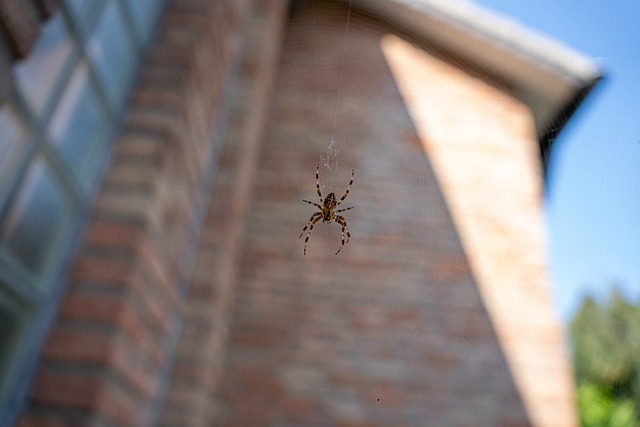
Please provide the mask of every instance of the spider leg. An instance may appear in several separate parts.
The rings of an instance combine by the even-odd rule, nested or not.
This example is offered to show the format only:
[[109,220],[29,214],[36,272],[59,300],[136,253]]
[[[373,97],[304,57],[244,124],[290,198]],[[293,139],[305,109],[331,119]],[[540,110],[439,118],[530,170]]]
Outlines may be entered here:
[[305,225],[299,238],[301,238],[308,226],[309,230],[305,239],[304,252],[303,250],[304,255],[306,255],[306,251],[307,243],[309,239],[312,232],[312,230],[315,224],[322,218],[322,214],[319,212],[315,212],[311,217],[310,221]]
[[316,175],[316,187],[318,196],[321,204],[325,203],[324,202],[321,193],[319,182],[319,163],[317,164]]
[[315,224],[315,220],[320,218],[321,217],[321,213],[319,212],[314,212],[310,218],[310,219],[304,227],[299,237],[299,240],[303,235],[304,233],[310,225]]
[[[344,245],[349,242],[350,236],[350,235],[349,231],[347,227],[347,223],[345,218],[337,214],[334,221],[342,226],[342,242],[341,246],[335,254],[336,255],[339,253]],[[346,243],[345,240],[345,229],[347,234],[347,238]]]
[[354,209],[354,207],[350,207],[348,208],[336,210],[335,209],[334,213],[338,213],[346,211],[353,209]]
[[346,191],[340,200],[337,202],[336,207],[340,205],[343,200],[348,196],[350,189],[351,185],[353,184],[354,178],[354,171],[352,168],[352,173],[350,182]]
[[315,206],[319,208],[320,209],[322,209],[322,206],[316,203],[306,200],[302,200],[302,201]]

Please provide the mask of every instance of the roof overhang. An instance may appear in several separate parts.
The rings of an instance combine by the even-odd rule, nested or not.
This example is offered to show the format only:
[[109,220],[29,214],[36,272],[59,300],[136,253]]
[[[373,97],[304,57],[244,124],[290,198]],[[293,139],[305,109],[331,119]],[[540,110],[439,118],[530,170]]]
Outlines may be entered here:
[[461,0],[350,0],[354,7],[375,15],[426,40],[437,44],[472,63],[476,64],[509,83],[523,102],[527,104],[533,113],[545,171],[552,142],[584,99],[603,76],[602,72],[594,62],[585,56],[557,42],[544,37],[512,20],[489,11],[469,1]]

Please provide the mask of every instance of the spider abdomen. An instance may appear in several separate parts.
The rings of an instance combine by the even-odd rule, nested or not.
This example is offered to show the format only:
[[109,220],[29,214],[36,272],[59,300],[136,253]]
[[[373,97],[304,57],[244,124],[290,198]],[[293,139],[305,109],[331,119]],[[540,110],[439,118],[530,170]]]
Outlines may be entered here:
[[324,200],[323,205],[329,210],[330,210],[334,209],[337,205],[337,201],[334,193],[332,192],[327,195],[327,196]]

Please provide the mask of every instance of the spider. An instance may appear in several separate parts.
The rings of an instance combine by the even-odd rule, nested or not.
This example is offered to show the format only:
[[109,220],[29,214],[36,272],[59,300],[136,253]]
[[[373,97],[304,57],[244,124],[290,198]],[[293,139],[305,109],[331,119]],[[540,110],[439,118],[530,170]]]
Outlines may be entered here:
[[[351,180],[344,194],[338,202],[334,193],[329,193],[323,201],[319,183],[319,163],[316,170],[316,190],[321,204],[316,203],[306,200],[302,201],[315,206],[321,211],[313,213],[308,222],[303,229],[299,239],[303,236],[304,232],[309,228],[305,241],[304,250],[304,255],[306,255],[307,244],[315,224],[321,219],[325,223],[330,223],[334,221],[342,226],[342,242],[341,246],[335,254],[336,255],[340,252],[342,248],[350,239],[350,234],[347,227],[347,221],[343,216],[335,214],[353,209],[355,207],[351,207],[335,210],[345,199],[348,195],[349,191],[354,179],[354,170],[352,170]],[[347,234],[347,239],[345,243],[345,229]]]

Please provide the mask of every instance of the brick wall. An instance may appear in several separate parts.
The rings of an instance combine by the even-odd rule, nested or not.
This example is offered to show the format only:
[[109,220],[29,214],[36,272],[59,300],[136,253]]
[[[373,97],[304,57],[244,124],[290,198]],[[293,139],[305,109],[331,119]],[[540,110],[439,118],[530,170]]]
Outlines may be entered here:
[[229,128],[216,171],[213,191],[204,226],[193,278],[186,301],[184,325],[161,425],[178,427],[211,425],[221,409],[217,399],[228,332],[228,322],[234,299],[237,271],[237,259],[241,250],[240,238],[249,190],[253,181],[258,154],[257,145],[261,137],[279,55],[281,30],[287,8],[287,1],[257,1],[249,15],[245,26],[250,30],[245,41],[245,48],[240,69],[237,75],[238,85],[232,105]]
[[[419,111],[428,117],[441,117],[424,128],[411,102],[420,102],[419,86],[401,93],[399,77],[382,45],[390,28],[353,9],[346,37],[347,11],[340,5],[314,3],[296,10],[289,23],[275,89],[270,105],[245,226],[223,378],[218,425],[228,427],[255,425],[303,426],[537,426],[576,425],[566,355],[562,350],[562,329],[553,321],[545,272],[539,166],[530,113],[504,86],[493,87],[462,63],[425,44],[420,47],[431,65],[403,64],[405,71],[439,83],[432,85],[427,110]],[[320,169],[323,192],[343,193],[353,167],[356,179],[346,204],[357,208],[345,214],[353,237],[338,257],[333,255],[339,246],[339,226],[317,224],[305,257],[297,237],[314,209],[300,199],[315,200],[315,165],[335,148],[338,156]],[[485,203],[470,214],[483,239],[468,241],[465,219],[453,211],[464,194]],[[449,174],[462,179],[463,189],[454,188],[432,157],[448,143],[455,144],[460,161],[445,164]],[[479,268],[475,256],[493,241],[488,253],[499,256],[490,263],[492,275]],[[503,323],[517,318],[516,325],[541,326],[518,335]],[[534,351],[528,360],[515,358],[526,348]],[[509,278],[487,287],[503,271]],[[540,376],[537,385],[522,379]],[[554,376],[560,380],[560,389],[552,387]],[[493,119],[488,128],[482,118],[488,115]],[[439,137],[453,134],[451,142]],[[503,316],[508,305],[512,317]],[[531,411],[544,411],[542,418]]]
[[250,1],[175,0],[171,3],[146,62],[124,119],[123,129],[114,146],[114,156],[92,214],[84,242],[72,270],[67,294],[45,345],[28,404],[19,422],[19,426],[80,426],[151,425],[156,423],[163,402],[180,332],[184,295],[190,277],[204,213],[207,206],[215,163],[228,124],[231,92],[245,34],[245,19],[250,10]]
[[[133,96],[82,248],[70,277],[69,290],[42,354],[42,360],[20,426],[212,425],[227,426],[494,426],[559,425],[558,419],[534,417],[530,411],[553,409],[573,423],[566,361],[561,350],[562,330],[551,320],[545,270],[537,158],[529,111],[503,87],[495,88],[443,53],[422,45],[427,64],[404,66],[428,82],[435,82],[427,110],[415,109],[420,84],[407,91],[393,58],[384,49],[385,35],[394,29],[353,9],[346,38],[346,9],[334,2],[298,2],[280,42],[287,2],[266,0],[173,0]],[[315,200],[315,166],[322,155],[322,191],[344,192],[352,167],[357,175],[346,205],[357,207],[345,214],[353,237],[338,257],[339,226],[318,223],[305,257],[298,235],[314,209],[299,200]],[[486,127],[472,111],[494,111],[492,126]],[[561,387],[547,394],[550,375],[561,378]],[[504,328],[515,315],[504,308],[517,306],[518,327]],[[533,363],[550,360],[553,369],[530,369]],[[506,223],[506,227],[487,227],[477,218]],[[436,112],[445,116],[424,126],[424,117]],[[514,214],[528,219],[524,227],[508,221]],[[534,359],[517,359],[527,348],[536,350]],[[497,242],[484,258],[476,258],[490,242]],[[477,187],[486,175],[493,177],[490,187]],[[510,181],[513,168],[526,176]],[[531,383],[532,375],[544,377],[546,382]],[[509,280],[494,281],[505,270]],[[447,151],[449,141],[462,151]]]
[[[447,203],[481,294],[514,380],[522,397],[533,426],[578,425],[573,397],[575,389],[565,333],[553,310],[546,257],[546,230],[543,213],[541,168],[535,130],[529,110],[510,94],[504,85],[495,87],[487,83],[484,78],[473,78],[395,37],[384,37],[383,48],[416,126],[425,150],[429,155],[439,183],[447,197]],[[453,98],[458,102],[443,102]]]

